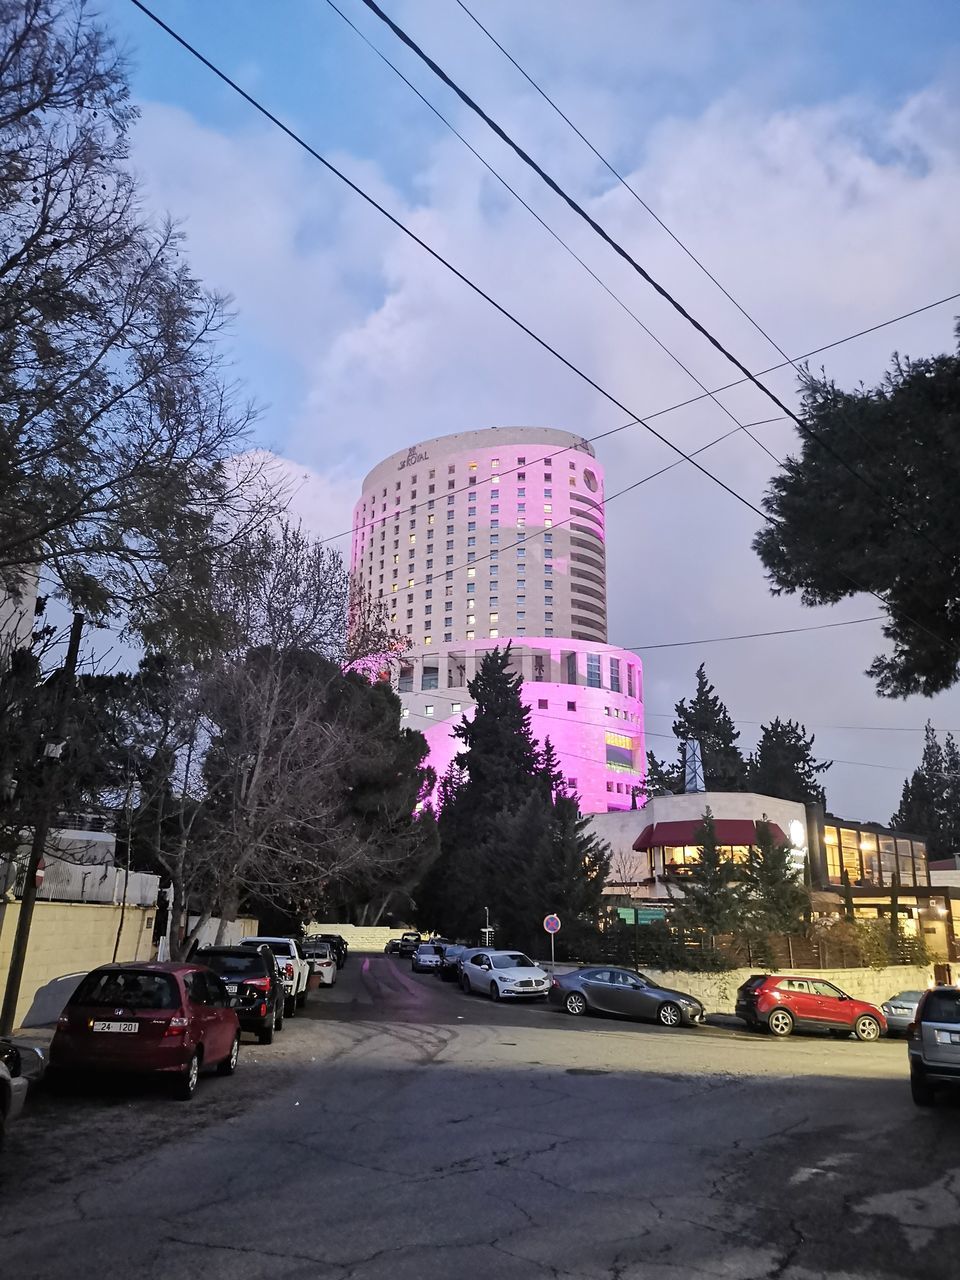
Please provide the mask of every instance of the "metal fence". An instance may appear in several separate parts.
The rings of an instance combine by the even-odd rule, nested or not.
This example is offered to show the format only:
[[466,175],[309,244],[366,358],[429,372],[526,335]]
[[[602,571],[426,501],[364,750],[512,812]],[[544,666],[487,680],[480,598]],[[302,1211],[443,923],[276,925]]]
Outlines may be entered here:
[[[37,900],[67,902],[121,904],[124,898],[125,869],[112,864],[68,862],[48,854],[44,858],[45,867],[42,885],[37,890]],[[126,904],[150,907],[156,905],[160,878],[152,874],[130,871],[126,887]],[[25,861],[19,861],[14,890],[16,898],[22,898],[27,869]]]

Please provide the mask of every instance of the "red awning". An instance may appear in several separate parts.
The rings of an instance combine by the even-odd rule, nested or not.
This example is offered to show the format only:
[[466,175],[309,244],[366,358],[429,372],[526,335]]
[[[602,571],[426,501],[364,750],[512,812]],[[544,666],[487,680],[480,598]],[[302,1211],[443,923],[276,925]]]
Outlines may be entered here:
[[[694,846],[698,844],[697,834],[702,826],[702,818],[693,820],[662,822],[648,825],[633,844],[633,851],[642,852],[654,847],[673,846]],[[737,819],[715,819],[714,825],[718,844],[725,846],[740,845],[756,845],[756,821]],[[775,842],[785,844],[789,843],[783,831],[777,824],[770,823]]]

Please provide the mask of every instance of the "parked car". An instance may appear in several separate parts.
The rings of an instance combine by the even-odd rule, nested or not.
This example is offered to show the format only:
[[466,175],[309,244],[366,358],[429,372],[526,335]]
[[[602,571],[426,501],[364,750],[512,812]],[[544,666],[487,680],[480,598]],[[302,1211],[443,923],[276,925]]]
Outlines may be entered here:
[[460,968],[460,962],[463,956],[468,950],[467,944],[453,943],[441,947],[441,961],[436,971],[441,979],[445,981],[455,981],[459,983],[461,975]]
[[400,950],[400,938],[388,940],[384,948],[384,954],[388,955],[399,954]]
[[435,972],[439,969],[442,958],[442,947],[431,943],[421,943],[414,953],[411,959],[411,967],[413,972]]
[[550,979],[546,972],[524,954],[516,951],[496,950],[468,950],[462,959],[461,986],[465,993],[482,992],[489,995],[492,1000],[519,998],[546,997],[550,988]]
[[292,938],[258,936],[241,939],[241,946],[255,949],[264,944],[268,946],[278,960],[284,983],[286,993],[284,1013],[288,1017],[295,1017],[297,1009],[305,1005],[311,969],[309,961],[305,958],[296,940]]
[[910,1026],[915,1020],[918,1006],[925,991],[919,990],[906,990],[898,993],[882,1004],[881,1008],[887,1021],[888,1029],[888,1034],[906,1034]]
[[694,997],[659,985],[636,971],[609,967],[580,968],[574,972],[554,977],[550,992],[550,1001],[577,1017],[590,1012],[607,1013],[654,1020],[667,1027],[704,1025],[705,1011],[700,1001]]
[[282,1029],[284,1018],[285,990],[283,978],[276,958],[268,946],[264,944],[255,949],[240,947],[200,947],[193,957],[196,963],[205,965],[219,975],[231,997],[237,997],[235,1007],[241,1029],[254,1032],[262,1045],[272,1043],[275,1032]]
[[826,980],[806,976],[760,975],[751,976],[737,991],[736,1012],[751,1029],[765,1028],[776,1037],[787,1037],[796,1029],[825,1029],[835,1034],[855,1034],[860,1041],[877,1041],[887,1030],[886,1018],[879,1008],[867,1002],[851,997]]
[[212,970],[195,963],[130,963],[105,965],[91,971],[76,988],[59,1019],[51,1045],[51,1067],[62,1073],[71,1070],[89,1070],[171,1074],[177,1097],[188,1101],[195,1093],[201,1070],[215,1066],[220,1075],[230,1075],[236,1070],[240,1043],[240,1024],[224,983]]
[[917,1106],[926,1107],[935,1105],[938,1088],[942,1086],[960,1087],[960,987],[935,987],[925,992],[918,1006],[916,1018],[909,1033],[908,1044],[908,1056],[912,1097]]
[[328,942],[313,942],[311,949],[307,952],[314,974],[318,976],[321,985],[332,987],[336,981],[339,968],[335,951]]
[[329,944],[333,951],[338,968],[343,968],[346,962],[349,948],[346,940],[340,935],[325,933],[312,936],[305,940],[305,944],[312,941],[323,942]]
[[399,941],[399,955],[403,958],[411,958],[415,951],[422,941],[421,935],[417,932],[412,931],[403,933]]
[[0,1040],[0,1149],[2,1149],[7,1129],[18,1117],[22,1110],[28,1089],[28,1081],[22,1070],[21,1056],[18,1048],[8,1040]]

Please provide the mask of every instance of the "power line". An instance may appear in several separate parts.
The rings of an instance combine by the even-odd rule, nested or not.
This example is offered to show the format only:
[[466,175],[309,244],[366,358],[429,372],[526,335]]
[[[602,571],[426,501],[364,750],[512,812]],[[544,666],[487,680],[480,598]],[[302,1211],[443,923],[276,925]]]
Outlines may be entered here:
[[[855,332],[760,371],[760,377],[771,373],[899,323],[905,320],[960,299],[960,291]],[[646,422],[704,401],[708,395],[697,395],[644,415]],[[325,544],[375,526],[382,521],[378,519],[354,525],[347,529],[318,541]],[[629,429],[638,424],[636,419],[632,418],[626,422],[584,439],[591,444]],[[576,450],[577,446],[565,446],[553,453],[534,460],[533,465],[543,462],[552,462],[554,458]],[[492,483],[498,477],[491,475],[480,480],[476,486],[462,486],[451,491],[454,495]],[[712,389],[717,394],[744,384],[747,380],[742,378]],[[512,474],[522,468],[518,466],[501,470],[500,476]],[[428,507],[428,500],[415,504],[416,511]]]
[[818,631],[868,623],[880,622],[884,620],[882,615],[835,622],[801,626],[761,632],[683,641],[641,645],[621,645],[620,647],[632,652],[642,652],[724,642],[737,641],[807,632]]
[[[625,413],[631,414],[631,410],[598,382],[538,334],[398,218],[259,101],[245,90],[144,4],[141,0],[129,1],[209,70],[369,205],[383,215],[396,229],[409,238],[503,316],[599,394]],[[652,427],[639,415],[633,414],[634,420],[667,447],[767,523],[775,523],[770,516],[696,461],[671,440]]]
[[508,51],[503,45],[466,5],[463,0],[455,0],[461,8],[536,91],[585,144],[593,154],[702,272],[710,280],[741,314],[788,363],[795,364],[775,340],[711,272],[704,263],[641,196],[633,186],[584,134],[572,120]]
[[802,434],[814,440],[857,480],[870,490],[895,518],[902,521],[935,551],[945,564],[951,563],[950,557],[926,532],[889,501],[887,494],[833,448],[831,444],[776,395],[676,298],[662,285],[535,160],[395,22],[372,0],[361,1],[405,44],[557,195],[679,314],[760,391],[793,420]]
[[725,415],[735,422],[778,467],[783,465],[781,460],[759,440],[699,378],[670,347],[665,344],[627,304],[545,220],[528,202],[412,82],[353,22],[333,0],[325,0],[328,5],[381,61],[387,65],[420,100],[522,206],[537,222],[591,277],[668,357],[709,396]]

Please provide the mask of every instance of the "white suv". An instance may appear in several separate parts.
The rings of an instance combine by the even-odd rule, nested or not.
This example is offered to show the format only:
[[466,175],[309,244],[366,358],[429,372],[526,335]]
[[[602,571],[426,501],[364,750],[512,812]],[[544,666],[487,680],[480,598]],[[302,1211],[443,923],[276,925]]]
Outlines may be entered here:
[[465,993],[480,992],[488,994],[493,1001],[509,998],[546,998],[549,992],[550,979],[547,973],[524,954],[516,951],[494,950],[465,950],[462,957],[461,986]]

